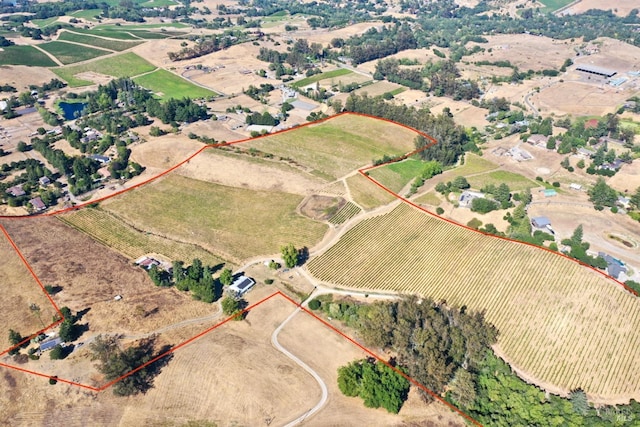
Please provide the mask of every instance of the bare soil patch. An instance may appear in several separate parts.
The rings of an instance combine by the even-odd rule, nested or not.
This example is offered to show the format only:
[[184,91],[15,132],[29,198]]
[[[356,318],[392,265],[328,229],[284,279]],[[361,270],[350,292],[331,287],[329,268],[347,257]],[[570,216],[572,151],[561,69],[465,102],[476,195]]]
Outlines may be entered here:
[[304,200],[300,207],[300,210],[302,214],[312,219],[324,221],[330,218],[347,202],[344,198],[316,195],[312,195]]
[[354,35],[362,34],[371,28],[380,28],[384,25],[380,22],[367,22],[365,23],[360,23],[333,30],[322,29],[291,32],[289,35],[294,39],[303,38],[307,39],[309,43],[315,42],[324,45],[328,45],[333,38],[342,38],[346,39]]
[[401,85],[393,83],[386,81],[379,81],[369,85],[368,85],[356,90],[355,93],[359,95],[367,94],[370,96],[376,96],[381,95],[387,92],[391,92],[402,87]]

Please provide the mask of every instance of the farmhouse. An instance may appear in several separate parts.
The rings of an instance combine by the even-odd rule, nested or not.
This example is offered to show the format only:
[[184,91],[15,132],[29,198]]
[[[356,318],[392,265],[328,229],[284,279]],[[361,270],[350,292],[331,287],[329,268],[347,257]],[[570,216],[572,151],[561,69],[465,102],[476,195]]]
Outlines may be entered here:
[[575,68],[578,71],[603,77],[609,78],[617,74],[617,71],[604,68],[596,66],[585,64],[587,65],[579,65]]
[[551,221],[546,217],[543,216],[539,217],[535,217],[531,219],[531,223],[533,227],[540,229],[546,228],[551,225]]
[[620,169],[623,163],[622,160],[618,159],[615,159],[613,162],[604,164],[599,168],[601,169],[614,170],[614,171]]
[[23,196],[27,193],[21,188],[23,187],[19,185],[8,188],[6,191],[6,193],[10,194],[15,197],[18,197]]
[[588,148],[582,147],[578,149],[576,153],[577,155],[586,159],[588,159],[592,157],[595,153],[596,152]]
[[143,256],[135,261],[136,264],[143,268],[147,270],[151,269],[152,266],[159,266],[161,263],[157,260],[153,258],[147,256]]
[[41,352],[49,350],[62,343],[62,339],[58,337],[44,342],[40,344],[39,348]]
[[546,145],[548,141],[548,137],[540,134],[534,134],[530,136],[529,136],[526,142],[532,145],[541,147],[546,148]]
[[471,191],[463,191],[459,198],[459,206],[462,207],[471,207],[472,203],[473,200],[477,198],[483,198],[485,197],[484,193]]
[[236,296],[241,297],[247,292],[257,283],[252,279],[241,274],[229,287],[229,291],[236,294]]
[[604,259],[607,263],[607,274],[613,278],[618,279],[621,273],[627,273],[627,268],[624,263],[620,260],[609,255],[603,252],[598,252],[598,256]]
[[45,204],[40,197],[37,197],[30,200],[29,201],[29,202],[33,207],[35,211],[41,211],[46,209],[46,205]]

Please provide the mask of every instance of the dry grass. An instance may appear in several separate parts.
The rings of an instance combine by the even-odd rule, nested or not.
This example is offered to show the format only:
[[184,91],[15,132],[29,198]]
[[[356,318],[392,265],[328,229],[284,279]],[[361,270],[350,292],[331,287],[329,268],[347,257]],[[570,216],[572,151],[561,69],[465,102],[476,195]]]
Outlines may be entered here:
[[387,122],[365,117],[350,115],[342,115],[322,123],[305,127],[295,131],[247,142],[242,146],[252,147],[282,157],[288,157],[322,177],[334,179],[345,175],[360,167],[370,164],[375,159],[381,158],[385,155],[400,155],[412,150],[415,132]]
[[379,187],[360,174],[356,174],[346,179],[346,183],[349,189],[350,194],[353,200],[354,201],[363,208],[368,210],[385,205],[395,200],[395,197],[389,193],[383,190]]
[[545,69],[558,69],[567,58],[572,58],[575,54],[573,47],[579,44],[579,42],[559,41],[550,38],[524,34],[511,34],[507,35],[501,35],[487,36],[488,43],[481,43],[469,42],[468,47],[478,45],[486,50],[464,58],[471,63],[484,60],[493,62],[500,61],[509,61],[524,71],[531,69],[538,71]]
[[[0,256],[2,260],[2,267],[0,271],[0,282],[3,286],[2,297],[0,304],[0,353],[11,346],[7,339],[10,328],[18,332],[23,336],[27,337],[52,323],[52,318],[57,312],[47,297],[3,234],[0,234]],[[39,307],[39,311],[30,310],[31,304],[35,304]],[[3,225],[10,221],[4,221]]]
[[590,9],[611,10],[615,15],[622,16],[627,16],[631,10],[638,8],[638,2],[635,0],[618,0],[614,3],[602,0],[583,0],[563,12],[565,13],[576,14],[583,13]]
[[580,386],[596,401],[602,400],[622,402],[640,397],[640,369],[633,363],[640,355],[640,301],[618,285],[573,262],[539,249],[476,234],[436,219],[406,205],[401,205],[389,214],[365,220],[343,236],[337,244],[308,264],[309,270],[317,277],[330,283],[354,288],[412,292],[478,310],[486,310],[487,319],[496,325],[500,332],[498,347],[518,369],[525,371],[538,383],[544,383],[554,392],[565,393]]
[[[89,309],[81,323],[89,323],[88,336],[99,333],[112,333],[137,334],[150,332],[160,327],[187,319],[209,315],[216,312],[210,305],[195,301],[187,294],[171,288],[157,288],[142,269],[135,266],[125,258],[94,241],[89,237],[72,229],[54,218],[39,218],[8,221],[5,225],[40,278],[44,283],[62,287],[62,291],[53,297],[59,307],[68,306],[73,312]],[[135,312],[136,306],[141,306],[146,316]],[[124,296],[121,301],[114,301],[113,297],[118,294]]]
[[48,82],[52,79],[57,77],[54,73],[47,68],[41,67],[15,66],[11,64],[6,66],[0,66],[0,80],[5,84],[9,84],[15,87],[18,91],[18,93],[28,90],[30,85],[41,85]]
[[[254,157],[247,154],[235,154],[225,151],[209,149],[194,158],[187,164],[179,169],[178,173],[186,177],[228,186],[232,186],[250,189],[258,191],[281,192],[303,195],[309,194],[326,185],[326,181],[288,165],[275,160],[271,161]],[[232,175],[229,171],[233,171]]]
[[278,253],[281,246],[292,243],[298,247],[314,245],[325,232],[326,226],[303,217],[296,212],[296,207],[303,200],[301,196],[278,192],[265,192],[224,186],[191,179],[176,175],[171,175],[159,181],[104,202],[103,207],[139,229],[175,240],[196,244],[224,258],[236,262],[251,256]]
[[[432,426],[441,425],[460,426],[464,425],[462,419],[439,403],[424,405],[413,386],[409,398],[398,415],[391,415],[383,409],[369,409],[363,406],[361,399],[343,396],[337,386],[337,369],[356,359],[367,357],[366,353],[309,315],[301,313],[282,329],[279,340],[283,346],[299,357],[320,375],[327,384],[330,398],[326,406],[315,416],[308,420],[305,425],[314,426],[325,426],[329,425],[352,426],[374,425],[379,426],[396,426],[403,422],[411,425],[412,421],[422,426]],[[340,324],[333,324],[337,327],[341,328]]]

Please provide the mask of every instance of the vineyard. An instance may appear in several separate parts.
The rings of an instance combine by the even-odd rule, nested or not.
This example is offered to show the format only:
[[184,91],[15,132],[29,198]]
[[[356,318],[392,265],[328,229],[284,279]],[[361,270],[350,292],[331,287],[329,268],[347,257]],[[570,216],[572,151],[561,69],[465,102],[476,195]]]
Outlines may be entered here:
[[347,221],[357,215],[361,210],[358,206],[351,202],[347,202],[329,221],[329,223],[337,225],[341,224]]
[[187,262],[197,258],[209,265],[216,265],[224,261],[204,249],[192,244],[170,240],[154,235],[140,231],[122,221],[111,214],[98,208],[84,209],[65,214],[57,217],[62,222],[88,235],[97,241],[131,259],[135,259],[150,253],[160,254],[172,260],[181,260]]
[[631,397],[640,398],[640,368],[635,362],[640,356],[640,301],[617,284],[571,261],[540,249],[479,234],[434,218],[403,203],[388,214],[364,220],[344,235],[334,246],[308,263],[308,269],[317,279],[345,287],[419,294],[454,305],[465,305],[471,309],[486,311],[486,318],[500,330],[498,347],[515,367],[540,382],[557,386],[553,391],[564,392],[581,387],[595,400],[602,399],[624,402]]

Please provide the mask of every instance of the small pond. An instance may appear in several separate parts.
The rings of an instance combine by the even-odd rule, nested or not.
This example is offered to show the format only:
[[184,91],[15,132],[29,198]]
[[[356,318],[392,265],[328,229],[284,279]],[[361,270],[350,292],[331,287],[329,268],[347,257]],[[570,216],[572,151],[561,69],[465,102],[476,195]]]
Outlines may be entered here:
[[87,104],[85,103],[77,103],[59,102],[58,104],[63,113],[64,120],[73,120],[79,117]]

